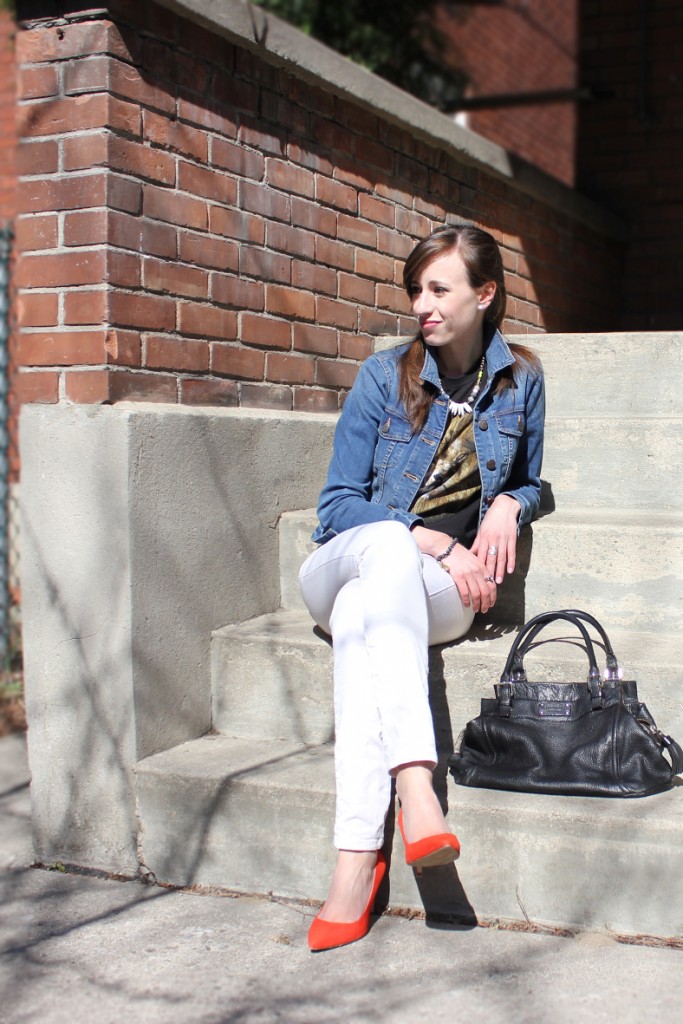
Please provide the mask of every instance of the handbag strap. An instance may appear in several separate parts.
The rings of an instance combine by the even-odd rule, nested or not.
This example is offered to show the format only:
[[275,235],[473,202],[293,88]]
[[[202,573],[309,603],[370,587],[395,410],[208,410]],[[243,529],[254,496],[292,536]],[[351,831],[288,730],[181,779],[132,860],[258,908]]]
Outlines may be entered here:
[[569,613],[587,622],[600,634],[604,647],[606,658],[606,678],[609,680],[618,680],[621,676],[621,670],[615,654],[608,636],[604,628],[595,617],[584,611],[577,609],[568,609]]
[[597,663],[594,647],[589,634],[582,620],[584,612],[579,615],[573,610],[558,610],[558,611],[542,613],[529,620],[520,631],[512,645],[500,680],[499,695],[506,705],[509,701],[515,681],[526,681],[526,676],[523,661],[526,654],[537,635],[551,623],[557,620],[565,620],[571,622],[581,633],[589,663],[588,684],[590,689],[593,707],[599,707],[602,701],[601,676]]
[[[600,636],[605,653],[606,663],[605,680],[619,680],[622,676],[622,672],[611,643],[606,631],[599,621],[589,613],[579,609],[565,609],[558,613],[556,612],[543,613],[535,618],[538,620],[552,621],[559,615],[571,616],[574,623],[578,626],[576,619],[582,620],[590,624]],[[527,637],[520,652],[523,658],[531,647],[536,636],[544,626],[540,625],[535,628],[533,634]]]
[[678,743],[669,736],[663,736],[663,747],[667,752],[672,762],[673,775],[678,775],[683,774],[683,750]]
[[557,620],[565,620],[571,622],[580,632],[584,641],[585,647],[589,662],[591,673],[599,675],[599,671],[592,642],[587,630],[580,618],[572,610],[561,610],[542,613],[529,620],[521,629],[511,646],[501,678],[501,682],[513,681],[515,677],[524,674],[523,665],[523,659],[536,636],[548,625]]

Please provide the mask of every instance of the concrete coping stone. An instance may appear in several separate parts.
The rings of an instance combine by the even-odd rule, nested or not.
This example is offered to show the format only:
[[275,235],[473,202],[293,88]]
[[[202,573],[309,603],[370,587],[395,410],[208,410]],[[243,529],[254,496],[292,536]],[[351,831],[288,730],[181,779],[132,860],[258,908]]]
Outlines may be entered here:
[[476,166],[505,181],[512,187],[549,205],[597,231],[622,241],[629,237],[629,229],[622,219],[498,145],[459,125],[446,115],[288,24],[267,11],[244,0],[156,0],[163,6],[259,55],[266,61],[285,68],[291,73],[339,96],[346,98],[411,133],[431,145],[443,149],[469,165]]

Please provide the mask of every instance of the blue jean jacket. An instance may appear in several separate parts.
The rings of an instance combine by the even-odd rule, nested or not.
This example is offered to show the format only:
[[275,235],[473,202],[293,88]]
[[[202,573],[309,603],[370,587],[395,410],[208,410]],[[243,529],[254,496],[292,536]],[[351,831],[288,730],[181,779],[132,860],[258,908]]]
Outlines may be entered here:
[[[440,395],[433,401],[426,423],[420,431],[413,434],[404,407],[398,396],[398,360],[409,345],[403,344],[371,356],[363,363],[338,421],[326,484],[321,492],[318,508],[319,523],[311,539],[322,544],[348,528],[379,521],[396,520],[409,527],[422,521],[420,516],[408,511],[431,464],[446,427],[448,415],[447,399]],[[542,373],[522,365],[514,373],[515,385],[495,394],[496,376],[515,361],[502,335],[496,331],[487,348],[488,379],[474,406],[474,438],[482,484],[479,523],[496,496],[504,492],[515,498],[521,506],[519,526],[531,521],[539,506],[545,406]],[[440,388],[438,368],[428,348],[420,378]]]

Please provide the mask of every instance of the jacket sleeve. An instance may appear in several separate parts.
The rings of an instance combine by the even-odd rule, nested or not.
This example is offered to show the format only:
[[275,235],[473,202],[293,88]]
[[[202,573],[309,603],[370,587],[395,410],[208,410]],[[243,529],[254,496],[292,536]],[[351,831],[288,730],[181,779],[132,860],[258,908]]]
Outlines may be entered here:
[[530,375],[528,379],[528,391],[526,403],[526,429],[516,455],[512,470],[501,493],[510,495],[518,501],[521,507],[518,523],[519,527],[530,522],[538,511],[541,497],[541,473],[544,439],[545,405],[545,395],[543,375],[540,371]]
[[371,501],[376,446],[390,391],[390,383],[387,370],[377,358],[371,356],[361,367],[355,382],[347,397],[335,431],[333,452],[325,485],[320,495],[317,512],[320,524],[312,538],[322,544],[344,530],[369,523],[391,520],[403,522],[407,527],[422,520],[418,516]]

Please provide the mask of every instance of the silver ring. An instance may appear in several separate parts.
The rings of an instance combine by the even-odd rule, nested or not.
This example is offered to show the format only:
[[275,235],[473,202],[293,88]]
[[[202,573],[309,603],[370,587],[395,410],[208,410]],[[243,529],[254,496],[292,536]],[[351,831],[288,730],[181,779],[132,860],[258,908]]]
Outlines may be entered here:
[[485,577],[485,582],[490,583],[495,583],[495,581],[494,577],[490,576],[486,576],[488,577]]
[[497,555],[498,549],[495,545],[491,545],[488,550],[488,555],[493,557],[493,556]]

